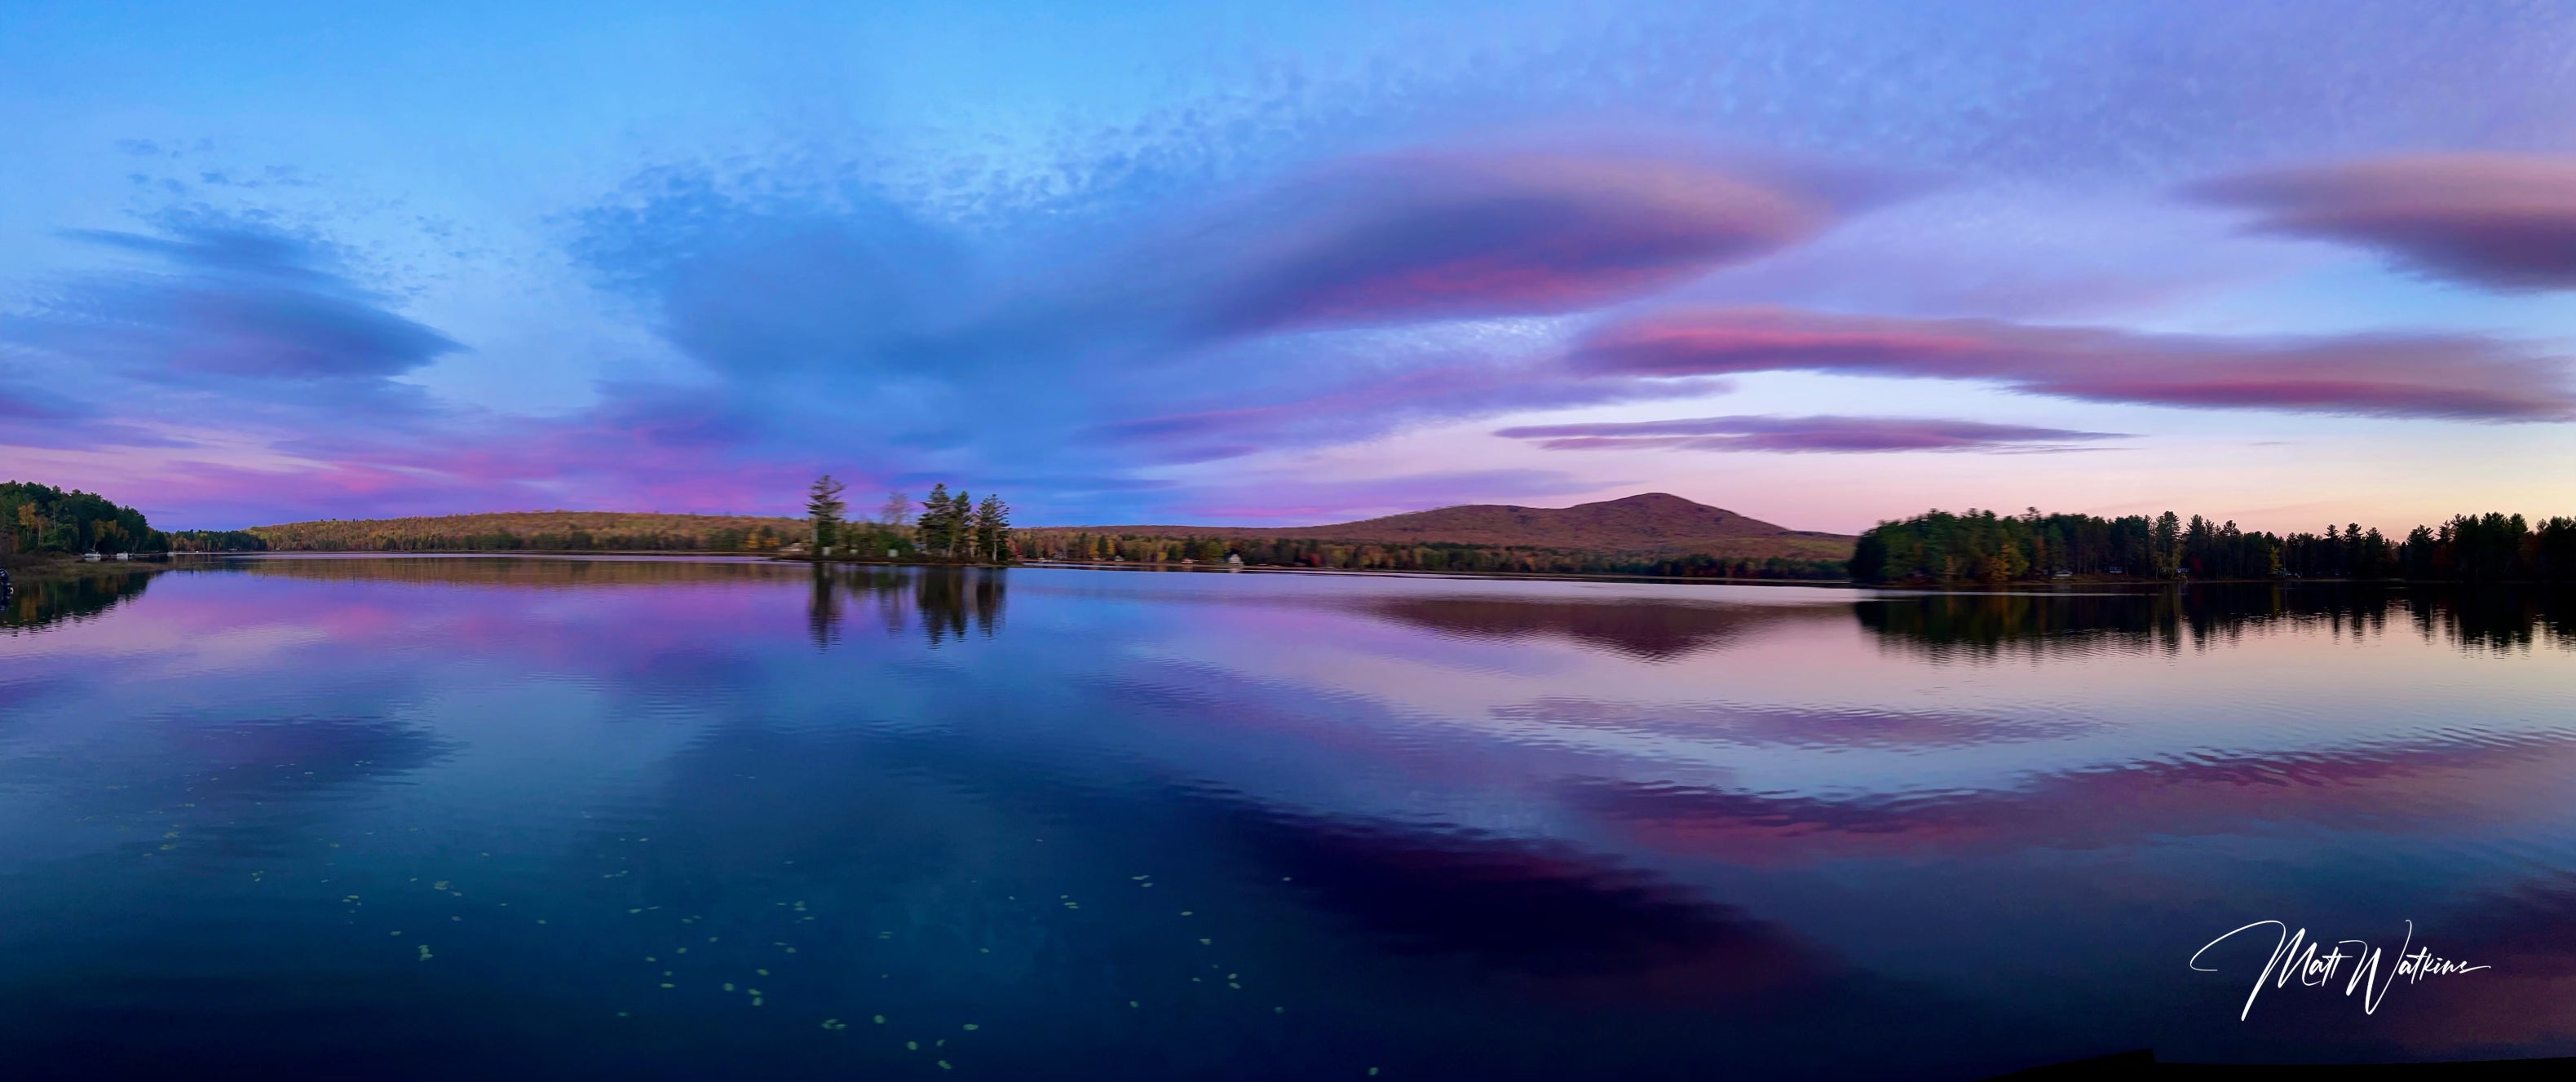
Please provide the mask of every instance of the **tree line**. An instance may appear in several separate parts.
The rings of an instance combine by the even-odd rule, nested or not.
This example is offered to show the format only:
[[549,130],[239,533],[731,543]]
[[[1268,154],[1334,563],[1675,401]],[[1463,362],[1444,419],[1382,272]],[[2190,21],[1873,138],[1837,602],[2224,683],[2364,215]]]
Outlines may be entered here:
[[115,504],[102,496],[76,490],[66,491],[34,482],[0,482],[0,560],[92,552],[158,553],[170,550],[170,536],[152,528],[141,511]]
[[1852,579],[1865,582],[2008,582],[2080,576],[2145,580],[2310,578],[2427,581],[2576,581],[2576,518],[2553,517],[2534,524],[2517,514],[2459,515],[2437,526],[2418,525],[2400,540],[2354,524],[2286,535],[2244,530],[2232,521],[2216,522],[2197,515],[2185,520],[2173,512],[2112,518],[2075,514],[2040,514],[2035,508],[2016,517],[1972,509],[1964,513],[1937,511],[1879,524],[1859,537],[1850,566]]
[[1149,535],[1066,529],[1020,530],[1020,559],[1070,561],[1218,565],[1238,556],[1246,566],[1474,573],[1611,574],[1692,578],[1839,579],[1845,576],[1844,561],[1777,557],[1753,558],[1698,554],[1621,553],[1528,546],[1498,546],[1437,542],[1414,544],[1351,543],[1308,538],[1212,535]]
[[989,492],[979,503],[963,488],[952,494],[944,482],[935,484],[915,513],[908,493],[890,491],[871,519],[849,519],[845,485],[825,473],[807,489],[807,552],[822,558],[875,559],[881,551],[885,558],[976,563],[1008,563],[1020,558],[1007,503]]
[[554,511],[493,513],[366,520],[324,520],[186,535],[177,548],[187,551],[452,552],[774,552],[797,540],[802,531],[795,519],[746,516]]

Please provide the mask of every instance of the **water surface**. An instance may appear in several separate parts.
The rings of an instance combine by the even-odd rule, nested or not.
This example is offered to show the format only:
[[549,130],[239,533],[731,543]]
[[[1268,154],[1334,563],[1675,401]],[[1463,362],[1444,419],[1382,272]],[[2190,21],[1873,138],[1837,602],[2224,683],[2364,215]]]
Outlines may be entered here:
[[[2576,607],[2548,595],[2303,587],[2013,596],[1252,573],[840,571],[730,561],[492,558],[264,558],[24,589],[0,615],[0,1044],[22,1076],[155,1072],[268,1078],[587,1077],[1958,1078],[2140,1046],[2184,1060],[2352,1062],[2576,1054]],[[2274,990],[2237,1018],[2269,942],[2185,961],[2225,930],[2271,917],[2331,938],[2417,939],[2493,969],[2393,988],[2373,1015],[2333,990]]]

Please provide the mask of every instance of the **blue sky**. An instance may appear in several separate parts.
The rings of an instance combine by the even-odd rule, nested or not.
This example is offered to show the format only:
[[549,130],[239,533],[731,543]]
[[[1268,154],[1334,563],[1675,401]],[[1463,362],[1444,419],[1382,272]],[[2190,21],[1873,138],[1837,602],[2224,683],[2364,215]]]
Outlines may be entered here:
[[1027,522],[1330,520],[1458,502],[1560,503],[1661,489],[1802,528],[1848,530],[1931,506],[2199,512],[2276,530],[2352,520],[2394,528],[2472,508],[2560,514],[2576,505],[2567,364],[2576,316],[2576,7],[2460,4],[1833,4],[972,5],[136,6],[107,10],[7,3],[0,22],[0,474],[104,491],[176,526],[538,507],[787,512],[812,473],[917,492],[935,480],[1010,496]]

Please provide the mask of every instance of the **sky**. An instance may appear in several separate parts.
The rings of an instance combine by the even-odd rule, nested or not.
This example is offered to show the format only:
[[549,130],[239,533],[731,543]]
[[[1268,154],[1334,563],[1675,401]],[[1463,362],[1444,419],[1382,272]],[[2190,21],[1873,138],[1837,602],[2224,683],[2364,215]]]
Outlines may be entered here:
[[1850,531],[1931,508],[2202,514],[2255,529],[2404,528],[2465,511],[2576,512],[2576,3],[1772,3],[814,4],[0,4],[0,476],[102,492],[171,529],[512,509],[800,513],[804,484],[829,471],[866,496],[942,483],[1009,499],[1021,524],[1323,522],[1475,501],[1550,506],[1662,490],[1799,529]]

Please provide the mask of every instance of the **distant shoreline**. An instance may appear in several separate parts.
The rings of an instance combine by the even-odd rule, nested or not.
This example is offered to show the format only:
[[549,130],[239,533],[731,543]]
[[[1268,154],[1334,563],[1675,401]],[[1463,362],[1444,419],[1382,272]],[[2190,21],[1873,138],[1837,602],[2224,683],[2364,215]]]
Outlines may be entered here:
[[[1034,560],[1005,564],[871,559],[845,560],[716,551],[690,552],[662,550],[456,550],[391,552],[335,551],[282,551],[173,554],[174,560],[204,558],[277,559],[545,558],[714,561],[816,567],[1048,568],[1178,573],[1245,573],[1518,581],[1609,582],[1836,588],[1888,593],[1990,594],[2139,593],[2194,586],[2305,585],[2400,587],[2551,587],[2560,585],[2540,580],[2494,581],[2288,578],[2143,580],[2122,577],[2086,576],[2060,580],[1999,583],[1863,583],[1848,579],[1809,579],[1665,576],[1531,572],[1492,572],[1171,563],[1154,562]],[[167,567],[169,562],[139,563],[72,564],[77,569]]]

